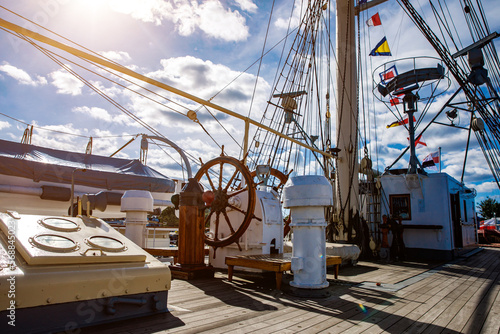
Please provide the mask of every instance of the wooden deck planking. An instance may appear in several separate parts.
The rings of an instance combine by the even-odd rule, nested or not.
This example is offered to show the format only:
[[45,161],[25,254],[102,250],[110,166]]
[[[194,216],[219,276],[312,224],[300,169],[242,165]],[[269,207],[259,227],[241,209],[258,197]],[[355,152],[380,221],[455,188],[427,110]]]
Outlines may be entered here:
[[[367,314],[362,321],[355,321],[352,327],[342,332],[344,333],[359,333],[369,329],[369,332],[380,332],[380,327],[386,327],[395,322],[397,323],[400,318],[404,319],[413,311],[424,303],[442,288],[438,279],[433,275],[426,279],[417,282],[407,287],[400,290],[396,296],[388,301],[393,305],[384,305],[387,303],[382,303],[372,306],[367,304]],[[399,329],[397,332],[403,331]],[[354,319],[348,319],[351,321]]]
[[[273,278],[235,274],[233,283],[228,282],[226,273],[216,273],[214,280],[174,281],[168,297],[170,313],[81,329],[81,333],[127,333],[131,334],[148,333],[292,333],[404,333],[498,333],[500,328],[500,287],[498,283],[500,272],[500,249],[487,249],[477,254],[439,268],[434,274],[425,276],[396,291],[373,290],[357,284],[366,281],[382,283],[382,287],[400,282],[426,271],[437,264],[377,263],[360,262],[358,266],[341,268],[338,281],[330,280],[333,275],[330,269],[329,274],[331,296],[327,298],[301,298],[274,289]],[[367,312],[363,314],[360,303],[366,308]]]
[[[479,279],[480,285],[476,291],[450,322],[448,328],[464,332],[471,332],[470,329],[475,324],[477,325],[484,322],[484,320],[492,305],[492,300],[494,300],[498,294],[499,289],[498,280],[500,264],[499,263],[486,279]],[[474,289],[475,283],[470,286]],[[470,317],[473,313],[474,317]],[[467,324],[469,328],[465,328]],[[477,329],[476,333],[480,331]],[[480,280],[484,281],[481,283]]]
[[[400,333],[413,324],[417,320],[415,316],[416,315],[411,313],[420,306],[419,304],[425,305],[430,296],[425,296],[426,292],[425,289],[420,288],[418,291],[414,292],[410,295],[406,295],[405,299],[413,300],[409,303],[403,302],[403,303],[399,300],[392,306],[384,309],[385,313],[390,313],[390,315],[376,324],[380,328],[375,328],[375,326],[368,327],[366,332],[373,333],[381,332],[385,331],[393,333]],[[343,331],[343,333],[352,333],[361,332],[361,329],[366,328],[366,323],[360,328],[351,328],[351,330]],[[414,289],[418,284],[414,284],[410,289]],[[438,286],[437,290],[441,289],[444,287]],[[403,289],[399,295],[403,296]],[[430,286],[425,286],[428,291]],[[410,313],[405,312],[410,309]],[[443,328],[436,327],[436,329],[441,329]],[[450,282],[445,282],[444,284],[448,284]],[[424,282],[427,284],[428,279]],[[434,279],[435,283],[438,280]],[[437,292],[434,287],[434,292]],[[392,312],[394,308],[396,311]],[[430,291],[429,293],[434,293]]]
[[[416,333],[423,328],[427,327],[429,320],[433,320],[446,308],[434,308],[438,302],[439,302],[444,298],[451,298],[452,294],[462,293],[467,287],[462,280],[460,280],[458,276],[450,276],[447,274],[443,277],[443,273],[440,272],[434,275],[442,283],[438,287],[437,291],[433,291],[433,295],[411,313],[407,314],[405,318],[389,328],[390,331],[402,332],[406,329],[408,333]],[[473,275],[474,271],[470,271],[466,274]],[[451,302],[448,304],[446,303],[442,306],[448,306]],[[425,316],[431,316],[424,319]],[[435,315],[433,319],[431,315]]]
[[[380,328],[387,317],[393,316],[398,318],[392,320],[398,323],[397,320],[401,319],[400,315],[402,311],[408,309],[409,312],[405,312],[405,317],[401,320],[404,320],[419,307],[423,305],[428,299],[432,298],[432,295],[442,289],[437,279],[430,279],[429,282],[423,280],[417,283],[413,286],[411,291],[404,295],[400,295],[398,300],[395,299],[394,307],[398,310],[394,313],[390,313],[392,312],[389,306],[381,305],[376,305],[375,307],[369,308],[366,318],[361,321],[356,322],[350,329],[345,331],[345,333],[360,333],[369,329],[374,332],[379,331],[374,325]],[[407,301],[414,296],[416,304]],[[384,311],[385,318],[379,316],[378,312]],[[399,329],[395,332],[402,332],[402,329]],[[410,323],[415,321],[407,319]],[[418,289],[418,293],[413,291]],[[397,308],[401,306],[401,310]]]
[[380,263],[360,262],[355,267],[350,267],[347,274],[344,269],[339,278],[343,280],[358,283],[366,281],[377,282],[382,282],[388,284],[393,284],[419,274],[424,271],[431,269],[440,263],[435,263],[425,264],[412,262],[406,263],[399,263],[399,264],[379,262]]
[[[423,302],[411,312],[407,314],[405,318],[399,321],[387,329],[391,331],[396,330],[401,333],[406,331],[406,333],[417,333],[427,327],[428,325],[427,321],[432,321],[441,313],[443,309],[434,308],[441,300],[453,291],[460,288],[461,283],[456,279],[450,283],[450,279],[446,280],[439,279],[437,280],[440,284],[436,286],[433,290],[427,293],[429,298]],[[425,318],[428,314],[429,317]]]
[[[408,328],[406,332],[409,333],[421,333],[426,330],[429,331],[431,326],[444,312],[448,313],[452,304],[464,293],[470,288],[470,283],[467,282],[469,276],[474,276],[477,270],[473,268],[462,275],[451,274],[445,271],[437,273],[435,276],[442,280],[443,290],[439,292],[431,299],[430,299],[428,304],[424,304],[417,312],[421,315],[417,320],[416,318],[417,323]],[[479,265],[487,265],[489,262],[480,262]],[[489,260],[485,256],[484,259]],[[465,275],[467,279],[463,279]],[[453,269],[453,266],[448,267]]]
[[[478,323],[473,325],[476,325],[471,328],[471,332],[483,334],[491,334],[493,333],[498,334],[500,331],[500,292],[497,292],[496,297],[492,303],[492,306],[488,313],[488,314],[483,324]],[[479,332],[478,327],[482,327]],[[497,288],[498,290],[498,285]]]
[[[443,300],[451,300],[451,302],[441,314],[432,323],[433,327],[425,330],[424,333],[438,333],[437,327],[447,327],[470,298],[476,294],[479,287],[485,282],[482,281],[488,277],[489,275],[487,270],[482,271],[480,266],[476,267],[467,272],[461,273],[459,279],[462,283],[460,289],[456,289],[444,298]],[[485,263],[486,265],[495,266],[498,262],[491,258],[491,261]],[[455,269],[461,270],[458,266],[451,266],[451,269]],[[462,287],[465,289],[462,292]],[[468,315],[472,317],[472,314]]]

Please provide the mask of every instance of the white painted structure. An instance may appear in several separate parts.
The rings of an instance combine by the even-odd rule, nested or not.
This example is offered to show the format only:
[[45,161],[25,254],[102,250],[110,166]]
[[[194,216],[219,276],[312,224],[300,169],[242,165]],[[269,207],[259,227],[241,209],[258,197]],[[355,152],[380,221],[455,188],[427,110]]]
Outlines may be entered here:
[[146,247],[146,226],[148,222],[147,215],[153,211],[153,198],[150,192],[141,190],[128,190],[123,194],[121,201],[121,211],[126,212],[125,227],[126,225],[125,236],[142,248]]
[[[238,242],[243,250],[239,250],[238,245],[234,243],[225,247],[217,248],[214,259],[214,250],[210,246],[210,264],[216,268],[227,268],[225,261],[225,256],[246,255],[257,255],[283,252],[283,220],[280,202],[277,194],[274,190],[266,191],[256,190],[257,199],[254,212],[255,216],[263,219],[260,221],[254,218],[247,229]],[[241,214],[233,210],[227,213],[235,231],[239,226],[241,222]],[[231,233],[228,225],[223,220],[219,225],[219,229],[220,233],[227,236]],[[246,203],[246,192],[236,196],[241,198],[235,202]],[[215,232],[215,217],[211,221],[210,232]],[[238,267],[238,270],[256,271],[251,269]]]
[[333,198],[332,187],[328,180],[323,176],[310,175],[306,176],[298,176],[290,178],[283,189],[283,204],[285,208],[290,208],[291,224],[293,235],[293,243],[291,267],[294,275],[294,280],[289,283],[294,287],[308,289],[319,289],[328,287],[329,284],[326,278],[326,250],[325,229],[327,225],[324,213],[324,207],[333,205]]
[[[403,219],[402,223],[404,227],[403,238],[406,248],[406,253],[410,256],[427,257],[448,259],[452,258],[464,250],[476,246],[476,232],[475,191],[467,188],[449,175],[444,173],[435,173],[426,175],[415,174],[395,175],[382,175],[380,179],[382,195],[382,214],[395,217],[401,215]],[[388,241],[391,242],[391,234]]]
[[[75,328],[106,322],[112,322],[142,316],[167,312],[167,292],[171,285],[171,273],[168,265],[162,263],[115,230],[108,223],[93,217],[68,217],[19,214],[13,211],[0,212],[0,254],[2,254],[2,269],[0,275],[0,308],[6,311],[15,297],[15,318],[27,320],[14,323],[16,327],[8,326],[6,321],[0,325],[0,333],[48,333],[68,331],[68,324]],[[114,308],[122,300],[134,303],[134,307],[127,308],[122,305]],[[11,292],[12,287],[8,280],[15,281],[15,295]],[[90,318],[88,311],[92,311]],[[1,318],[5,318],[5,311]],[[109,307],[113,307],[112,313]]]

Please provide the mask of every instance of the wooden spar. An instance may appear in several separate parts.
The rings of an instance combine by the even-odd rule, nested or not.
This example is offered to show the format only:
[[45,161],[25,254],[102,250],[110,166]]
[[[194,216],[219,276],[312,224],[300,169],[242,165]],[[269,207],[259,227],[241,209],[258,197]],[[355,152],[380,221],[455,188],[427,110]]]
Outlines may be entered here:
[[336,206],[339,222],[344,222],[343,226],[352,226],[350,223],[358,211],[359,203],[359,189],[357,148],[358,144],[358,118],[356,81],[357,77],[356,60],[355,15],[359,15],[359,12],[380,4],[388,0],[373,0],[355,7],[353,0],[338,0],[336,16],[336,38],[338,66],[337,73],[337,88],[336,92],[337,110],[336,137],[337,136],[336,146],[339,151],[337,162],[337,172],[336,185],[337,189]]
[[346,240],[348,231],[352,228],[352,219],[358,211],[359,199],[358,163],[357,152],[358,139],[357,135],[358,119],[356,81],[357,80],[356,61],[355,19],[354,10],[354,0],[338,0],[337,5],[337,30],[336,37],[338,66],[337,73],[337,102],[336,147],[341,150],[338,152],[336,185],[337,189],[336,204],[337,218],[341,226],[345,226],[348,230],[339,232],[341,239]]
[[[99,57],[77,49],[62,43],[56,41],[50,38],[19,26],[8,21],[0,19],[0,26],[4,28],[52,46],[79,57],[101,65],[155,86],[183,97],[198,103],[212,108],[256,126],[310,150],[318,153],[330,158],[334,158],[332,154],[318,149],[299,141],[247,117],[241,115],[223,107],[190,94],[171,86],[140,74],[120,65],[105,60]],[[246,133],[245,145],[248,149],[248,133]],[[245,156],[247,152],[243,152]]]

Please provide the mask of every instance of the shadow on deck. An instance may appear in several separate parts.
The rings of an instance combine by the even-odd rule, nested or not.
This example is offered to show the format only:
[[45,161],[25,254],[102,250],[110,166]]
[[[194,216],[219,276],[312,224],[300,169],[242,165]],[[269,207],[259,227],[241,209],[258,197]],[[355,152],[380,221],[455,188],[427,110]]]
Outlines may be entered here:
[[[487,249],[468,258],[462,258],[452,263],[440,265],[435,264],[393,263],[386,264],[361,262],[358,266],[341,268],[339,280],[329,279],[329,296],[325,298],[302,298],[290,295],[284,287],[282,292],[274,289],[274,277],[272,273],[263,275],[235,273],[232,282],[227,282],[227,273],[217,272],[214,279],[188,281],[174,280],[169,295],[169,313],[83,329],[79,333],[260,333],[382,333],[499,333],[500,323],[497,316],[500,310],[499,293],[500,249]],[[395,291],[384,291],[384,286],[399,286]],[[380,287],[376,285],[366,287],[366,282],[381,282]],[[285,275],[283,284],[285,288],[290,276]]]

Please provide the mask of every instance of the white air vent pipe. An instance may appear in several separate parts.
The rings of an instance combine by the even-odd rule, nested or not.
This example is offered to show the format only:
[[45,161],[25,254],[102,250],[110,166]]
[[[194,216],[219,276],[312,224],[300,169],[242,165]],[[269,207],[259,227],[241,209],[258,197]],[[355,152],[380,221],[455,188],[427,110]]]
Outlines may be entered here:
[[147,214],[153,212],[153,198],[150,192],[141,190],[129,190],[124,193],[121,200],[121,212],[126,212],[125,226],[126,224],[125,236],[138,245],[143,248],[146,246],[146,226],[148,222],[147,218]]
[[290,208],[291,226],[293,233],[292,241],[293,243],[291,269],[294,275],[294,280],[289,283],[292,287],[308,289],[320,289],[328,287],[329,284],[326,278],[326,251],[325,228],[327,224],[325,220],[324,207],[329,206],[333,204],[333,198],[332,187],[328,180],[323,176],[309,175],[311,176],[299,176],[290,178],[284,187],[283,194],[284,199],[283,204],[285,208]]

